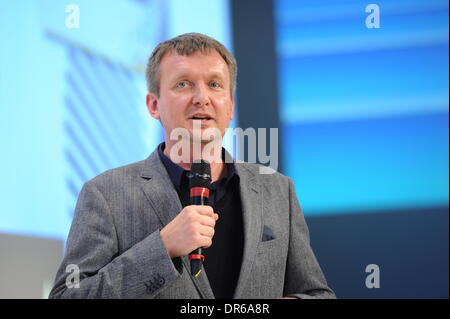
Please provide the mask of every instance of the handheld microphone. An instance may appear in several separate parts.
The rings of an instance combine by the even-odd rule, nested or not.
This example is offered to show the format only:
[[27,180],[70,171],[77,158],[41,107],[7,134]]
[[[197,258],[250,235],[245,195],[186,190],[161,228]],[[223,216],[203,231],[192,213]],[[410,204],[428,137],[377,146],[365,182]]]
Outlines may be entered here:
[[[207,205],[207,201],[209,196],[209,192],[211,181],[211,171],[209,162],[202,160],[197,160],[192,163],[190,172],[188,173],[190,193],[190,201],[191,205]],[[205,258],[202,254],[202,247],[196,249],[189,254],[189,258],[191,267],[191,274],[196,278],[201,272],[202,264]]]

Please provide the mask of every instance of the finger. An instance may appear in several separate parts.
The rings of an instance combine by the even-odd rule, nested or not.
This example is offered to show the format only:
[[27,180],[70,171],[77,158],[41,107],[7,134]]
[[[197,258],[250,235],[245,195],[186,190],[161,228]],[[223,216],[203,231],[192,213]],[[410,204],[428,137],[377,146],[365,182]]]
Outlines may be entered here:
[[203,205],[205,206],[200,205],[196,205],[195,208],[198,213],[202,215],[211,216],[211,218],[214,214],[213,208],[211,206]]
[[213,227],[205,226],[201,226],[200,229],[200,235],[211,238],[212,237],[213,237],[215,232]]
[[216,222],[215,221],[217,220],[212,217],[203,215],[202,214],[199,219],[201,225],[212,227],[214,227]]
[[212,241],[211,237],[209,237],[203,236],[202,239],[202,247],[204,248],[208,248],[212,245]]

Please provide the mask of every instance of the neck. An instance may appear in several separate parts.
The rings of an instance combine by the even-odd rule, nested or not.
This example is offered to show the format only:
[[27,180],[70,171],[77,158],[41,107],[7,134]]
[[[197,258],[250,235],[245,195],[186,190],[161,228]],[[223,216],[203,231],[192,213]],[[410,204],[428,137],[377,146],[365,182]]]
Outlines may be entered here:
[[[214,149],[213,154],[205,154],[205,156],[196,155],[195,147],[191,144],[187,147],[183,148],[174,147],[174,143],[166,142],[166,146],[163,152],[166,156],[170,158],[172,162],[176,164],[185,170],[190,170],[193,160],[202,158],[206,160],[210,163],[211,171],[211,181],[213,182],[227,176],[227,167],[223,161],[221,157],[222,151],[221,145],[217,144]],[[203,152],[208,144],[207,143],[197,147],[201,150],[200,154],[204,154],[206,152]],[[186,155],[186,151],[190,156],[182,156]],[[184,154],[181,152],[185,151]]]

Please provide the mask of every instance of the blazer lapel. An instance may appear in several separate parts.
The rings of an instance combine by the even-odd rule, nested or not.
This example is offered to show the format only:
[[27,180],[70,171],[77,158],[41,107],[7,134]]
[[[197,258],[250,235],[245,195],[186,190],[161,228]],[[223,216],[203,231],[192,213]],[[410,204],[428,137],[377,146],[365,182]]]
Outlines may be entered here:
[[255,175],[244,167],[236,163],[236,169],[240,178],[240,193],[242,208],[244,236],[244,248],[240,273],[234,295],[234,298],[242,298],[243,293],[249,279],[255,257],[257,247],[261,238],[262,224],[262,202],[263,200],[260,186]]
[[[177,193],[173,186],[169,176],[163,164],[162,163],[156,150],[145,160],[141,171],[142,183],[142,188],[154,211],[160,220],[162,227],[166,226],[169,222],[175,218],[182,209],[182,207]],[[184,271],[188,273],[202,297],[209,299],[214,298],[214,295],[204,269],[200,275],[196,278],[190,274],[190,264],[186,255],[181,258],[185,268]]]
[[143,190],[146,196],[164,228],[171,220],[175,218],[182,208],[176,191],[173,186],[164,166],[160,160],[157,151],[154,151],[144,162],[141,172],[141,177],[143,178],[142,185]]

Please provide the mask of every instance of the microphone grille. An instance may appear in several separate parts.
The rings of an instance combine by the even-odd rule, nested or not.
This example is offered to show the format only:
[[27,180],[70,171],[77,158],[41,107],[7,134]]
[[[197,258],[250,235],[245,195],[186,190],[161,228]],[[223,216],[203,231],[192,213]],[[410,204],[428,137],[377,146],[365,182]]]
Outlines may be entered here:
[[192,164],[190,172],[188,172],[189,184],[189,188],[196,187],[200,187],[209,188],[211,183],[211,174],[210,163],[205,160],[195,160]]

